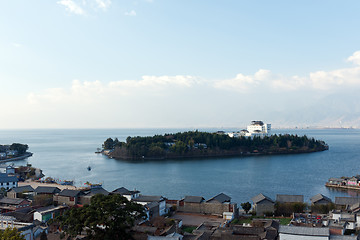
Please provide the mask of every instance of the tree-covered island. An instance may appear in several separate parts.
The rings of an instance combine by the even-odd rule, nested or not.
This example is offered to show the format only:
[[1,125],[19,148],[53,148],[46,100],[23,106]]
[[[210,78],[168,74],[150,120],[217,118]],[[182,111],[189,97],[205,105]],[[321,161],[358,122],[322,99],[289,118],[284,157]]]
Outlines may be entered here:
[[2,161],[9,160],[19,160],[28,157],[32,156],[32,153],[28,152],[27,153],[28,148],[29,148],[27,144],[15,143],[10,144],[12,145],[0,145],[0,160],[4,160]]
[[126,142],[122,142],[117,139],[108,138],[104,143],[102,152],[112,158],[121,159],[164,159],[185,158],[241,156],[252,155],[288,154],[297,153],[305,153],[323,151],[328,149],[327,144],[323,141],[317,140],[303,136],[285,134],[283,135],[273,135],[261,137],[230,137],[226,134],[212,133],[196,131],[187,131],[189,132],[141,137],[127,137]]

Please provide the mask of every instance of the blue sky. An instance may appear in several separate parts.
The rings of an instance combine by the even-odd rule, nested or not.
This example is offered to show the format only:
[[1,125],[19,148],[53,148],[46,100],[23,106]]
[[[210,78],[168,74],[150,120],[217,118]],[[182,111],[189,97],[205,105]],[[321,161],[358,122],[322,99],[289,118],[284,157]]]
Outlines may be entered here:
[[0,76],[1,92],[0,99],[7,117],[0,119],[0,128],[106,128],[129,127],[244,127],[252,120],[261,120],[272,123],[274,127],[314,126],[329,127],[360,127],[360,112],[358,92],[360,87],[360,31],[359,1],[233,1],[139,0],[135,1],[95,0],[42,0],[36,1],[22,0],[0,1]]

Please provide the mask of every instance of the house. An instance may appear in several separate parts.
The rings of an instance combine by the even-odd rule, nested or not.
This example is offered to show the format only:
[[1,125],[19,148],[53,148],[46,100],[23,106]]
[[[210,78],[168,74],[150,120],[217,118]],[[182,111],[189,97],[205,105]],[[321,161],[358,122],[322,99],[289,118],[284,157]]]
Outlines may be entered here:
[[0,173],[0,188],[4,188],[4,189],[8,190],[10,189],[18,186],[18,178],[16,176],[5,173]]
[[156,209],[158,206],[158,211],[154,211],[150,217],[153,217],[165,215],[167,213],[166,204],[166,200],[164,197],[160,196],[159,196],[139,195],[137,198],[133,199],[133,201],[146,207],[149,209]]
[[60,189],[56,187],[44,186],[38,186],[35,190],[36,195],[53,195],[60,192],[62,191]]
[[134,190],[135,191],[131,191],[125,188],[126,187],[123,187],[119,188],[113,191],[112,194],[119,194],[125,197],[130,201],[138,197],[139,197],[139,195],[140,191]]
[[275,204],[273,200],[265,195],[264,195],[261,193],[256,196],[252,198],[253,204],[253,209],[256,213],[257,216],[262,216],[266,213],[273,213],[275,209],[274,208]]
[[[9,165],[1,165],[0,168],[0,173],[13,174],[15,174],[15,168],[13,166]],[[6,153],[5,156],[6,158]],[[0,156],[1,158],[1,154]]]
[[29,201],[25,199],[18,198],[14,198],[2,197],[4,198],[0,199],[0,208],[2,213],[6,212],[13,211],[21,209],[30,207],[30,201]]
[[217,195],[206,201],[208,203],[222,203],[220,204],[226,203],[230,203],[231,201],[231,197],[230,197],[223,193],[221,193]]
[[277,194],[276,201],[276,202],[283,203],[303,203],[304,201],[304,196],[302,195],[285,195]]
[[331,199],[321,194],[318,194],[310,198],[311,203],[315,205],[318,204],[326,205],[327,204],[332,203]]
[[70,206],[72,206],[76,205],[80,203],[80,197],[84,195],[84,194],[82,191],[78,190],[73,190],[65,189],[58,193],[53,196],[54,203],[61,204],[66,204]]
[[338,185],[346,185],[346,180],[341,178],[330,178],[328,181],[329,184]]
[[62,214],[68,207],[65,205],[61,205],[57,206],[49,206],[37,209],[34,213],[33,216],[34,216],[34,220],[37,220],[41,222],[46,222],[51,219],[53,219],[58,216]]
[[35,193],[33,188],[29,185],[24,185],[26,186],[22,186],[14,188],[7,192],[7,197],[12,198],[28,198],[34,196]]

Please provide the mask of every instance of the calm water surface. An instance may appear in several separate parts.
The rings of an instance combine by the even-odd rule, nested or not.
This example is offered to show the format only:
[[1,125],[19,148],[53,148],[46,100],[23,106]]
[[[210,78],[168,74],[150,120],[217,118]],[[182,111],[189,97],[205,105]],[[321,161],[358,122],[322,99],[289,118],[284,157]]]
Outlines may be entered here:
[[[6,144],[17,142],[28,144],[34,155],[26,160],[16,162],[15,165],[31,164],[42,169],[45,175],[64,180],[75,180],[77,185],[82,185],[87,181],[94,183],[103,183],[104,188],[110,191],[122,186],[132,189],[139,189],[143,194],[162,195],[171,199],[179,199],[186,195],[196,195],[208,198],[222,192],[232,197],[234,202],[240,202],[250,201],[252,197],[261,192],[275,200],[277,194],[303,194],[307,202],[312,195],[320,193],[330,197],[356,195],[356,192],[333,191],[326,188],[323,184],[331,177],[352,176],[360,173],[360,130],[350,129],[308,130],[276,130],[272,132],[283,133],[291,133],[313,137],[326,141],[330,147],[329,151],[308,154],[206,159],[176,160],[137,162],[114,160],[94,153],[108,137],[117,137],[123,142],[127,136],[148,136],[189,130],[185,129],[88,129],[76,130],[0,130],[0,144]],[[89,165],[93,168],[90,172],[86,169]]]

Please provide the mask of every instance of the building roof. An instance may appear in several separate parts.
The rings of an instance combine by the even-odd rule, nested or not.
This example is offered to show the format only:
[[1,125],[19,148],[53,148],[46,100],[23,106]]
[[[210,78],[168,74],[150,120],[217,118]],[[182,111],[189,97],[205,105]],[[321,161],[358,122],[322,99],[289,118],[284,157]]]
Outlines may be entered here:
[[282,203],[290,203],[299,202],[303,203],[304,201],[304,196],[302,195],[285,195],[277,194],[276,201]]
[[184,201],[184,202],[191,203],[200,203],[204,201],[205,199],[203,197],[199,196],[185,196]]
[[38,186],[35,190],[36,193],[39,194],[52,194],[59,193],[61,190],[60,189],[56,187],[44,186]]
[[20,198],[11,198],[5,197],[1,199],[0,200],[0,204],[16,205],[18,205],[22,203],[23,201],[27,201],[27,200]]
[[230,197],[223,193],[221,193],[208,200],[207,201],[207,202],[211,202],[216,201],[220,203],[229,202],[231,202],[231,197]]
[[330,236],[330,233],[329,228],[325,227],[308,227],[290,226],[280,225],[279,229],[279,233],[286,234],[296,235],[311,236]]
[[109,195],[109,192],[103,188],[101,187],[97,188],[93,188],[85,192],[85,195],[88,196],[93,196],[97,194],[101,194],[106,196]]
[[131,191],[125,188],[126,187],[122,187],[120,188],[119,188],[113,191],[112,193],[114,193],[124,195],[132,195],[138,193],[139,193],[141,192],[136,190],[132,191]]
[[16,176],[7,174],[5,173],[0,173],[0,183],[14,182],[18,182],[18,178]]
[[321,194],[318,194],[310,198],[311,202],[314,203],[319,202],[317,201],[324,200],[330,202],[332,202],[331,199]]
[[135,199],[133,199],[133,201],[138,202],[159,202],[165,200],[162,196],[155,196],[145,195],[141,195]]
[[265,195],[264,195],[261,193],[259,194],[258,195],[253,197],[252,200],[254,203],[255,204],[256,204],[264,200],[267,200],[273,203],[275,202],[270,198]]
[[29,185],[24,185],[26,186],[22,186],[14,188],[11,189],[10,192],[22,193],[25,192],[34,192],[34,189]]
[[79,190],[73,190],[67,189],[63,189],[59,194],[59,196],[74,197],[75,197],[79,196],[82,192]]
[[338,205],[350,205],[350,206],[360,202],[360,198],[356,197],[335,197],[335,204]]

